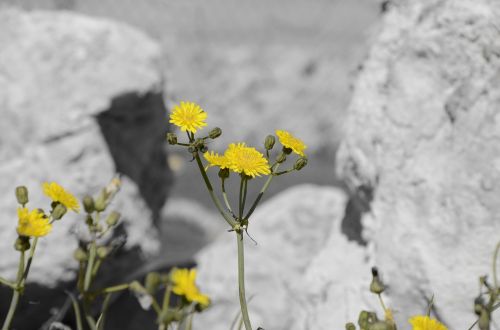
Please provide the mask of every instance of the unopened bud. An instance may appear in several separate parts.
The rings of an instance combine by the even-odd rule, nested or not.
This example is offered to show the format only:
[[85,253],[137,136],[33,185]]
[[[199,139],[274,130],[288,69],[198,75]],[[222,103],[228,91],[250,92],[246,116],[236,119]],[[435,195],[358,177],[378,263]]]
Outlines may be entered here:
[[91,196],[87,195],[83,198],[83,204],[85,212],[90,214],[90,213],[94,212],[95,208],[94,204],[94,200]]
[[268,135],[265,139],[265,144],[264,142],[265,148],[266,150],[270,150],[273,149],[275,142],[276,139],[275,138],[273,135]]
[[109,249],[108,248],[104,246],[99,246],[96,251],[97,255],[100,259],[102,259],[106,258],[109,253]]
[[491,319],[490,318],[490,314],[486,309],[482,309],[481,314],[478,321],[478,325],[480,330],[489,330],[490,328]]
[[280,164],[286,161],[286,157],[285,153],[281,153],[277,158],[276,160],[278,164],[279,163]]
[[366,311],[361,311],[359,315],[358,322],[359,327],[362,329],[368,329],[368,326],[373,323],[377,321],[378,321],[378,319],[375,313]]
[[391,328],[386,322],[380,321],[376,321],[368,326],[367,330],[390,330]]
[[188,148],[188,152],[193,153],[197,152],[196,151],[196,148],[192,146],[189,146]]
[[474,310],[475,314],[479,316],[481,313],[484,307],[484,301],[482,297],[480,296],[479,296],[475,298],[474,303]]
[[348,323],[345,325],[345,329],[348,330],[356,330],[356,328],[354,324],[352,323]]
[[305,157],[302,157],[297,159],[294,165],[294,169],[298,171],[305,167],[307,165],[308,161],[309,160]]
[[222,135],[222,130],[218,127],[217,127],[213,129],[209,132],[209,136],[211,139],[215,139]]
[[116,211],[112,211],[105,220],[107,225],[111,227],[111,226],[115,226],[118,222],[121,216],[121,214],[120,213]]
[[28,203],[29,199],[28,198],[28,189],[24,186],[17,186],[15,192],[16,198],[19,204],[23,205],[23,206]]
[[16,240],[14,246],[16,250],[21,252],[23,251],[27,251],[29,248],[30,250],[30,244],[29,237],[23,236],[19,236]]
[[381,294],[384,290],[385,288],[382,282],[379,277],[378,271],[376,267],[372,267],[372,281],[370,285],[370,291],[373,293],[377,294]]
[[66,214],[67,210],[66,206],[60,203],[58,203],[53,210],[51,214],[53,219],[55,220],[59,220],[60,219]]
[[88,260],[88,256],[86,252],[80,247],[74,251],[73,256],[77,261],[82,262]]
[[220,169],[218,173],[218,176],[222,179],[226,179],[230,176],[230,172],[228,168],[223,168],[225,169]]
[[167,133],[167,142],[171,145],[176,145],[178,141],[177,139],[177,135],[174,133]]
[[149,294],[154,295],[156,291],[161,283],[161,277],[159,273],[155,272],[150,272],[152,273],[148,273],[145,279],[145,287]]

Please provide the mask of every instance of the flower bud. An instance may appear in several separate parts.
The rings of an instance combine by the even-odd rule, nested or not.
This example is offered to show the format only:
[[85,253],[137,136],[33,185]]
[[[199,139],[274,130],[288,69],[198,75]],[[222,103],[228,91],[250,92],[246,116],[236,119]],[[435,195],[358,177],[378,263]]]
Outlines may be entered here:
[[193,153],[197,152],[196,151],[196,148],[192,146],[189,146],[188,148],[188,152]]
[[161,283],[161,277],[159,273],[157,272],[151,272],[146,275],[145,282],[145,287],[149,294],[154,295],[156,291]]
[[80,247],[74,251],[73,256],[77,261],[82,262],[88,260],[88,256],[86,252]]
[[294,165],[294,169],[298,171],[305,167],[307,165],[308,161],[309,160],[305,157],[301,157],[297,159]]
[[28,203],[29,200],[28,195],[28,189],[24,186],[18,186],[17,188],[16,186],[15,192],[16,198],[19,204],[23,205],[23,206]]
[[96,251],[98,258],[102,259],[106,258],[109,253],[109,249],[107,247],[103,246],[99,246]]
[[116,211],[112,211],[105,220],[107,225],[111,227],[111,226],[115,226],[118,222],[121,216],[121,214],[120,213]]
[[286,161],[286,157],[285,153],[281,153],[277,158],[276,160],[278,164],[279,163],[280,164]]
[[177,139],[177,135],[174,133],[167,133],[167,142],[171,145],[176,145],[178,141]]
[[211,139],[215,139],[222,135],[222,130],[218,127],[217,127],[213,129],[209,132],[209,136]]
[[385,289],[384,285],[380,279],[379,276],[378,271],[376,267],[372,267],[372,281],[370,285],[370,291],[373,293],[377,294],[381,294],[384,290]]
[[478,321],[478,325],[480,330],[489,330],[490,328],[490,314],[486,309],[482,309],[481,314]]
[[358,322],[359,327],[362,329],[368,329],[368,326],[373,323],[377,321],[378,321],[378,319],[375,313],[366,311],[361,311],[359,315]]
[[16,240],[14,246],[15,250],[22,252],[23,251],[30,249],[30,244],[29,237],[25,236],[19,236]]
[[66,214],[67,210],[66,206],[60,203],[58,203],[53,210],[51,214],[53,219],[55,220],[59,220],[60,219]]
[[356,330],[356,328],[354,324],[352,323],[348,323],[345,325],[345,329],[348,330]]
[[474,310],[475,314],[479,316],[481,313],[484,307],[484,299],[480,296],[479,296],[475,298],[474,303]]
[[376,321],[368,326],[367,330],[390,330],[391,328],[386,322],[380,321]]
[[265,148],[266,150],[270,150],[273,149],[275,142],[276,139],[275,138],[273,135],[268,135],[265,139],[265,144],[264,142]]
[[94,212],[95,208],[94,204],[94,200],[91,196],[87,195],[83,198],[83,204],[85,212],[90,214],[90,213]]
[[226,179],[230,176],[230,172],[228,168],[223,168],[225,169],[220,169],[218,173],[218,176],[222,179]]

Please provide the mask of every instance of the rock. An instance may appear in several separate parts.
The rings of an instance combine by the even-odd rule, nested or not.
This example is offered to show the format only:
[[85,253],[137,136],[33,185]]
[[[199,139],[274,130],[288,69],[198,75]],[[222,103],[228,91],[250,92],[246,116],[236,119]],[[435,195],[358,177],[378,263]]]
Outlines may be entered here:
[[[153,223],[166,198],[171,175],[167,167],[163,140],[167,121],[161,91],[163,78],[158,63],[162,55],[158,44],[139,31],[119,23],[62,12],[24,12],[13,10],[5,10],[0,12],[0,98],[2,117],[0,125],[0,212],[3,216],[0,222],[1,277],[14,278],[18,257],[12,246],[16,236],[16,202],[13,191],[17,185],[26,185],[30,191],[30,208],[41,207],[47,209],[51,203],[41,192],[41,182],[56,181],[80,198],[88,193],[95,194],[111,179],[117,170],[124,175],[122,189],[111,207],[122,212],[127,239],[126,249],[139,248],[145,255],[155,253],[159,247],[158,235]],[[73,233],[83,221],[83,215],[71,214],[56,224],[50,235],[41,239],[28,282],[50,287],[74,277],[75,262],[71,256],[78,241]]]
[[[491,273],[491,262],[494,246],[500,239],[500,165],[499,125],[500,87],[500,51],[499,27],[493,22],[500,14],[500,3],[490,0],[446,0],[442,1],[394,1],[384,18],[381,30],[357,80],[346,126],[346,135],[338,154],[338,172],[356,192],[361,187],[370,187],[374,193],[370,208],[363,218],[364,236],[373,250],[375,261],[390,286],[390,305],[398,312],[394,315],[401,326],[408,326],[407,320],[410,315],[420,314],[425,310],[428,297],[435,296],[435,314],[452,329],[468,328],[476,318],[471,307],[478,292],[478,276]],[[334,325],[325,321],[324,328]]]
[[[290,310],[303,299],[297,290],[314,261],[314,257],[324,246],[333,232],[338,232],[346,201],[344,193],[337,188],[308,185],[300,185],[289,189],[277,195],[257,209],[250,221],[249,235],[259,243],[255,245],[249,237],[245,236],[245,259],[247,296],[250,301],[249,309],[254,328],[261,326],[267,329],[287,329],[292,326],[293,316]],[[237,278],[237,258],[235,237],[234,233],[224,233],[219,240],[201,252],[197,259],[199,266],[199,283],[203,291],[209,293],[214,305],[206,312],[196,317],[196,323],[203,324],[206,329],[228,328],[239,311],[239,304]],[[337,253],[344,255],[345,251],[338,250]]]

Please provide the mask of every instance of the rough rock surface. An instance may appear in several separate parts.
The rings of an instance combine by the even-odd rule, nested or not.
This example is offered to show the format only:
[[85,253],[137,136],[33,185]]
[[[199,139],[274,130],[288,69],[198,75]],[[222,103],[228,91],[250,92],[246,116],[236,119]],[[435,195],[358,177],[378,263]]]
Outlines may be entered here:
[[[0,226],[1,275],[8,278],[14,277],[18,257],[12,246],[15,239],[16,213],[15,186],[23,184],[30,189],[30,207],[48,208],[50,201],[41,193],[41,182],[56,181],[80,198],[86,193],[94,194],[111,179],[116,171],[124,173],[123,188],[112,206],[123,213],[129,248],[139,246],[145,254],[155,252],[159,246],[153,220],[166,198],[166,189],[170,180],[163,143],[166,119],[166,113],[161,96],[162,76],[158,64],[161,54],[159,46],[144,34],[125,25],[63,12],[23,12],[12,10],[0,11],[0,101],[2,118],[0,122]],[[55,224],[52,234],[41,239],[29,281],[51,286],[73,277],[72,251],[78,245],[73,230],[76,224],[84,222],[82,216],[72,214]]]
[[[474,321],[472,302],[478,291],[478,276],[491,273],[491,260],[494,247],[500,238],[500,143],[500,44],[498,18],[500,14],[500,2],[491,0],[435,0],[431,1],[395,1],[385,15],[381,30],[357,81],[346,127],[346,136],[338,156],[338,171],[353,188],[370,187],[374,190],[371,211],[363,217],[364,237],[372,247],[376,262],[391,287],[389,295],[400,324],[406,327],[408,315],[424,312],[427,298],[435,294],[435,314],[452,329],[465,329]],[[328,328],[333,323],[325,322],[320,328]]]
[[[315,262],[314,258],[329,239],[339,238],[338,254],[347,257],[353,250],[340,250],[350,245],[354,247],[353,259],[359,257],[359,248],[346,242],[344,237],[339,239],[340,224],[344,211],[346,200],[345,194],[337,188],[308,185],[300,185],[289,189],[276,196],[258,208],[251,220],[249,234],[259,243],[256,247],[249,238],[245,236],[245,253],[247,297],[251,300],[249,308],[254,327],[261,326],[267,329],[289,329],[293,323],[293,315],[290,311],[303,302],[302,294],[297,294],[298,289],[302,286],[311,264]],[[218,241],[200,253],[197,259],[199,263],[199,282],[203,291],[208,293],[214,301],[209,312],[200,315],[196,320],[196,324],[203,324],[204,329],[219,329],[228,328],[239,311],[239,305],[237,283],[237,262],[235,234],[226,232]]]

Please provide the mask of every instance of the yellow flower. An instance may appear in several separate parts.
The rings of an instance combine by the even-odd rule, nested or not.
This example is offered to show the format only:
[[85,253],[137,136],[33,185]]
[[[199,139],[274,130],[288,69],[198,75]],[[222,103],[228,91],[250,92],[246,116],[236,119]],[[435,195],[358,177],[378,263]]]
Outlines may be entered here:
[[228,168],[230,167],[230,163],[225,155],[220,155],[212,151],[208,152],[207,151],[204,155],[205,159],[209,162],[209,166],[217,166],[221,168],[221,169]]
[[394,319],[393,314],[391,309],[387,308],[385,311],[385,320],[387,321],[394,322]]
[[52,227],[48,219],[43,212],[37,209],[30,211],[26,208],[18,208],[18,222],[17,233],[22,236],[33,237],[39,237],[47,235],[50,231]]
[[54,182],[49,183],[45,182],[43,185],[43,191],[45,195],[52,199],[53,202],[58,202],[64,205],[68,209],[70,209],[78,213],[80,206],[77,199],[70,193],[68,192],[62,187],[58,184]]
[[207,117],[207,113],[198,105],[192,102],[180,102],[180,105],[174,106],[172,114],[170,116],[170,120],[169,122],[181,128],[182,131],[187,131],[195,134],[197,130],[207,125],[205,121]]
[[413,326],[413,330],[448,330],[447,327],[442,324],[438,321],[427,316],[415,316],[409,319],[409,323]]
[[205,307],[209,305],[210,301],[209,297],[201,293],[195,283],[196,277],[196,269],[175,269],[172,274],[171,278],[174,284],[172,289],[174,293],[180,296],[184,296],[189,302],[196,302]]
[[288,131],[280,130],[276,130],[276,134],[278,137],[281,144],[285,147],[290,149],[294,152],[301,156],[305,156],[304,151],[307,147],[303,142],[303,141],[295,137],[290,133]]
[[271,173],[268,161],[263,154],[258,151],[254,148],[245,146],[245,143],[234,144],[230,144],[224,155],[229,163],[229,168],[233,171],[239,173],[244,173],[245,175],[253,177],[263,175],[268,175]]

